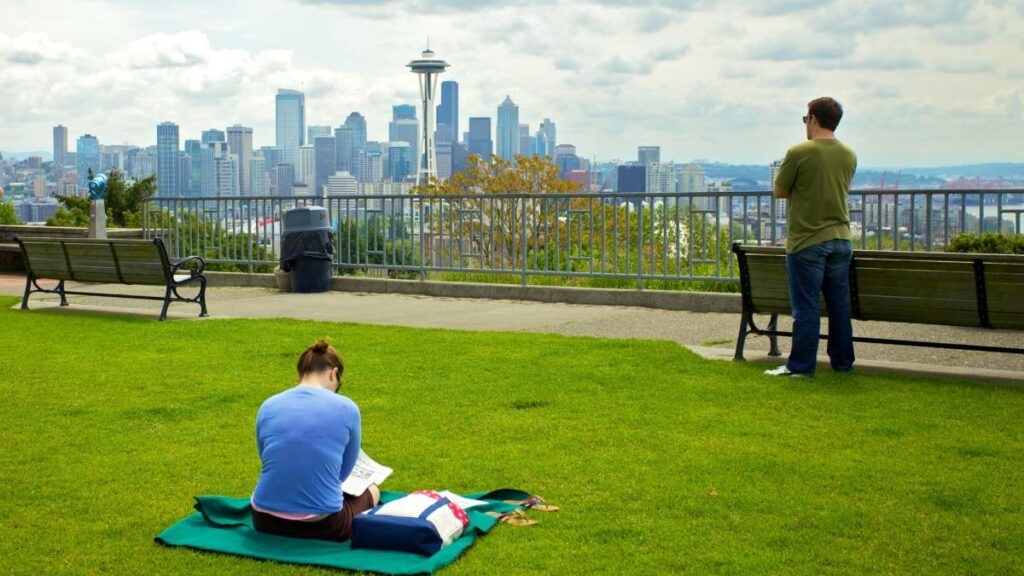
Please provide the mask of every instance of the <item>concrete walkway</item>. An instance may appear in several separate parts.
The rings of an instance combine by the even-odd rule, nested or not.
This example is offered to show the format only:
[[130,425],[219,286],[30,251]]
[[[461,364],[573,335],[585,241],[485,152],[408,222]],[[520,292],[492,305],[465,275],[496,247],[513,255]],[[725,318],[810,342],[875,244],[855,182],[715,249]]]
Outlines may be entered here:
[[[488,331],[520,331],[581,336],[667,340],[678,342],[709,358],[731,359],[738,330],[739,314],[703,313],[619,306],[603,306],[404,295],[333,292],[320,294],[290,294],[268,288],[209,288],[207,301],[212,318],[292,318],[359,323]],[[858,368],[865,370],[1024,383],[1024,355],[944,350],[915,347],[858,344]],[[868,322],[856,322],[856,335],[994,345],[1024,348],[1024,332]],[[159,302],[71,296],[71,307],[61,309],[64,313],[85,312],[138,314],[155,319],[159,312]],[[84,289],[105,292],[162,296],[162,288],[108,285],[90,285]],[[746,358],[781,363],[781,359],[764,356],[769,346],[766,337],[748,337]],[[0,294],[21,295],[24,287],[24,277],[0,275]],[[171,319],[194,319],[199,311],[194,304],[172,304]],[[30,302],[33,309],[57,308],[57,297],[35,294]],[[781,328],[789,329],[789,318],[780,320]],[[780,340],[784,353],[788,348],[788,339]]]

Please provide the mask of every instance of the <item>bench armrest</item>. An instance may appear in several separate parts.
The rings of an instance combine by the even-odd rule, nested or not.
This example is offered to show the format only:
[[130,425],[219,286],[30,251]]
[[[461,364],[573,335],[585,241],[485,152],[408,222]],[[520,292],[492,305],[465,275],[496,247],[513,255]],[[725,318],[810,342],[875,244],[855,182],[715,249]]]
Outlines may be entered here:
[[198,267],[188,269],[189,272],[192,278],[196,278],[202,275],[205,269],[205,261],[199,256],[192,256],[183,258],[176,261],[171,264],[171,270],[172,276],[179,271],[179,270],[183,265],[194,262],[198,262]]

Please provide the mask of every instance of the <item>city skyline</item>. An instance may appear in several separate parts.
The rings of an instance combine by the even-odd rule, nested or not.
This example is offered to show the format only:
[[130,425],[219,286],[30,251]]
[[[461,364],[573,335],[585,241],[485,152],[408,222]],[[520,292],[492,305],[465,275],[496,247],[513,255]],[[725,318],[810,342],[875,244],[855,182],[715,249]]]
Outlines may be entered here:
[[[848,111],[838,135],[856,148],[865,166],[919,166],[1021,160],[1018,143],[1024,135],[1023,63],[1007,56],[1024,50],[1024,6],[1013,2],[785,2],[741,1],[724,8],[701,2],[655,2],[613,6],[598,2],[556,2],[540,11],[521,9],[529,3],[485,4],[504,25],[470,26],[480,7],[457,3],[442,5],[438,14],[419,17],[406,0],[369,4],[324,0],[301,2],[226,2],[212,7],[189,0],[165,9],[136,1],[64,3],[42,1],[5,7],[6,28],[0,30],[0,150],[49,150],[54,125],[68,126],[70,143],[87,132],[108,143],[153,144],[153,125],[168,119],[178,124],[183,138],[212,126],[241,125],[254,128],[254,147],[274,144],[274,115],[266,104],[281,86],[302,90],[308,96],[306,124],[338,126],[349,112],[359,109],[369,120],[370,140],[386,141],[390,106],[418,101],[418,89],[403,65],[426,44],[422,31],[430,31],[434,46],[452,65],[450,77],[460,82],[460,125],[471,117],[490,116],[507,93],[521,108],[521,122],[535,128],[546,116],[557,120],[562,141],[574,143],[586,157],[629,159],[638,145],[661,145],[664,160],[711,158],[740,163],[767,164],[803,136],[799,118],[808,99],[827,93],[841,100]],[[82,22],[98,17],[105,21],[105,35],[81,42]],[[579,31],[570,36],[557,33],[566,21]],[[53,15],[41,24],[39,13]]]

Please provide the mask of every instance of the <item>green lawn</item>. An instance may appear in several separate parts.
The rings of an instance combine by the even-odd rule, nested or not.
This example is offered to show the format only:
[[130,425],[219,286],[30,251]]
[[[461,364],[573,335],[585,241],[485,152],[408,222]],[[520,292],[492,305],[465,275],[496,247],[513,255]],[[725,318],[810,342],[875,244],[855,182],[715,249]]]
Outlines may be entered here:
[[760,365],[705,361],[671,343],[573,338],[550,335],[460,332],[277,320],[156,321],[8,310],[17,300],[0,297],[0,573],[250,574],[309,574],[321,571],[158,546],[152,536],[191,511],[191,497],[200,494],[249,495],[260,467],[254,441],[254,416],[262,400],[292,384],[298,351],[325,335],[341,349],[347,366],[343,390],[362,407],[366,451],[397,470],[384,487],[395,490],[431,488],[473,491],[512,486],[540,494],[563,507],[559,514],[530,513],[543,523],[526,529],[500,525],[444,574],[726,573],[731,574],[1014,574],[1024,570],[1024,390],[975,384],[823,373],[813,380],[768,379]]

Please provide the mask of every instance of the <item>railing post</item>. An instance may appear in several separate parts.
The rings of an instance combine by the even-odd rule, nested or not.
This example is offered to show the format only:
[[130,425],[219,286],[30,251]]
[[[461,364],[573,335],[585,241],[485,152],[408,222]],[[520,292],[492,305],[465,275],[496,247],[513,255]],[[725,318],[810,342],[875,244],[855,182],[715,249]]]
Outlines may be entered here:
[[528,283],[527,270],[527,259],[526,255],[527,245],[527,237],[526,233],[527,229],[526,212],[526,207],[527,199],[523,196],[521,207],[521,255],[520,253],[522,269],[521,285],[525,287]]
[[637,253],[637,265],[638,269],[637,274],[637,290],[643,290],[643,248],[644,244],[643,239],[643,216],[642,197],[641,200],[641,205],[638,209],[638,216],[637,220],[638,224]]

